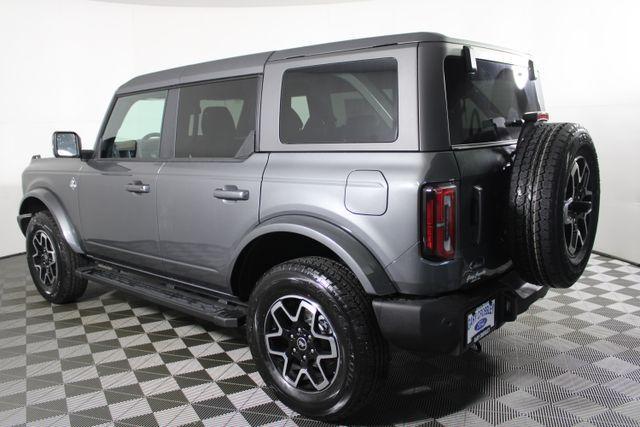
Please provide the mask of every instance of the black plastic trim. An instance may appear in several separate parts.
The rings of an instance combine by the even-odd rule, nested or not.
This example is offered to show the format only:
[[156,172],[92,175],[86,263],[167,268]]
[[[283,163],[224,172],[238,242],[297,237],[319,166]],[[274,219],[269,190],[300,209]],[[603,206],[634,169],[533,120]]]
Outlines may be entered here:
[[206,320],[223,327],[237,327],[244,323],[246,312],[245,307],[193,292],[189,292],[171,283],[155,280],[131,273],[117,270],[104,266],[97,265],[81,268],[75,271],[78,276],[139,296],[150,302],[166,306],[199,318]]
[[524,282],[516,273],[512,272],[495,281],[479,285],[472,289],[426,299],[417,299],[405,297],[385,298],[373,299],[373,307],[383,336],[394,345],[407,350],[443,354],[459,355],[470,347],[466,344],[466,315],[476,307],[491,299],[496,299],[496,325],[494,330],[499,328],[506,322],[515,320],[517,316],[527,310],[532,303],[541,298],[547,293],[548,288],[535,286]]

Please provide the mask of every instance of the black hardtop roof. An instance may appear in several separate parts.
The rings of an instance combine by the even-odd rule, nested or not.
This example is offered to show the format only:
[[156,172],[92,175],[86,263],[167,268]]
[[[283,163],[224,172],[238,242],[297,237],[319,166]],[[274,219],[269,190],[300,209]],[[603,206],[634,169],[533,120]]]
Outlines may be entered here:
[[136,92],[157,88],[164,88],[177,85],[209,80],[262,73],[266,63],[286,59],[340,52],[344,52],[386,46],[425,42],[455,43],[501,50],[509,52],[518,53],[512,50],[485,44],[470,41],[451,38],[438,33],[424,32],[418,32],[357,39],[321,44],[241,56],[217,60],[174,68],[142,75],[134,78],[124,84],[117,90],[116,94]]

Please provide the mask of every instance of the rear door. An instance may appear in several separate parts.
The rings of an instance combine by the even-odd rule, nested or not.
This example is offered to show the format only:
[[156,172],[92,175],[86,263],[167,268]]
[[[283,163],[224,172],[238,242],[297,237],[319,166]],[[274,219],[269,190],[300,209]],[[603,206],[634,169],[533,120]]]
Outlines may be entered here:
[[236,79],[216,81],[181,87],[179,96],[174,155],[161,170],[158,180],[158,217],[160,250],[169,273],[176,278],[201,283],[221,291],[228,291],[226,280],[232,250],[246,233],[258,223],[261,180],[268,158],[268,153],[255,153],[256,115],[259,81],[258,76]]
[[167,91],[162,90],[131,95],[122,95],[116,99],[105,127],[94,159],[87,162],[78,179],[79,205],[83,236],[88,253],[95,256],[138,267],[161,269],[157,240],[158,234],[156,215],[157,175],[162,165],[160,157],[160,144],[163,137],[163,119],[167,97]]
[[509,186],[511,156],[515,148],[520,129],[522,115],[528,111],[536,111],[541,108],[535,81],[530,79],[528,58],[485,49],[471,48],[476,70],[471,70],[468,62],[460,53],[462,49],[444,59],[444,67],[450,141],[457,160],[461,176],[459,202],[461,246],[466,267],[463,280],[473,282],[501,272],[508,268],[510,259],[507,250],[504,217]]

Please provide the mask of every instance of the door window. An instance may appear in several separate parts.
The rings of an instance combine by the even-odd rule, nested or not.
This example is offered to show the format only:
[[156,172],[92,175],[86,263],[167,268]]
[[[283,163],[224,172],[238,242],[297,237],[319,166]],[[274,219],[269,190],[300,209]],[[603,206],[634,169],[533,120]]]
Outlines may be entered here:
[[246,78],[242,79],[213,82],[180,88],[175,153],[175,158],[231,158],[244,157],[253,151],[256,119],[257,85],[257,78]]
[[396,60],[391,58],[329,64],[288,70],[284,73],[280,109],[280,138],[283,143],[290,144],[319,143],[365,143],[392,142],[397,139],[398,129],[398,73]]
[[101,140],[101,158],[155,159],[159,158],[162,125],[167,91],[158,91],[118,97],[111,113]]

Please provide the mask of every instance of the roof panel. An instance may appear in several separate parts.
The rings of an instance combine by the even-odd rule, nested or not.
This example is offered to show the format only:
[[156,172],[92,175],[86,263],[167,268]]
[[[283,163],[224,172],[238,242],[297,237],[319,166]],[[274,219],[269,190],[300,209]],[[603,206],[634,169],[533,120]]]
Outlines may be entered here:
[[136,77],[124,84],[117,90],[117,94],[136,92],[152,89],[172,86],[180,84],[224,78],[228,77],[262,73],[266,62],[272,52],[260,53],[206,62],[171,69],[147,74]]
[[391,35],[358,39],[287,49],[273,52],[267,52],[212,61],[147,74],[136,77],[123,85],[117,90],[117,94],[127,93],[172,86],[180,84],[237,76],[262,73],[266,62],[282,60],[291,58],[318,55],[336,52],[342,52],[399,44],[430,42],[436,42],[466,44],[500,50],[513,53],[519,53],[511,50],[475,42],[450,38],[438,33],[422,32]]
[[270,56],[274,52],[263,53],[241,56],[218,61],[206,62],[185,67],[180,78],[180,83],[190,83],[199,81],[210,80],[229,77],[256,74],[264,72],[264,66]]
[[438,33],[418,32],[420,33],[411,33],[382,36],[341,41],[282,50],[274,52],[269,61],[274,61],[298,57],[317,55],[329,53],[349,51],[376,47],[388,45],[435,41],[445,42],[450,40],[445,36]]

